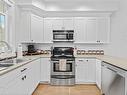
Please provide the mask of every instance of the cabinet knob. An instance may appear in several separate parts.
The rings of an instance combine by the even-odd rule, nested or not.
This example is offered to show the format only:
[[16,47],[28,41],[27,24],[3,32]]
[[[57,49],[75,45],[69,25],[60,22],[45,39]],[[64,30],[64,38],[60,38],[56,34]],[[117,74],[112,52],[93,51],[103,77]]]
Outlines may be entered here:
[[24,77],[22,77],[22,80],[24,80]]
[[88,62],[90,60],[85,60]]
[[83,62],[83,60],[79,60],[77,61]]

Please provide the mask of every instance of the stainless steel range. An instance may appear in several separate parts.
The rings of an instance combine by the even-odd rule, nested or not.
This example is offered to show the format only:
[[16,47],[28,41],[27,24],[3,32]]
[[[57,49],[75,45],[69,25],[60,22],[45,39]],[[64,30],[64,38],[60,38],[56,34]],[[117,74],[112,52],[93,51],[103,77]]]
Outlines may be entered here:
[[52,51],[51,64],[51,85],[74,85],[75,83],[75,59],[73,53],[73,48],[71,47],[54,47]]

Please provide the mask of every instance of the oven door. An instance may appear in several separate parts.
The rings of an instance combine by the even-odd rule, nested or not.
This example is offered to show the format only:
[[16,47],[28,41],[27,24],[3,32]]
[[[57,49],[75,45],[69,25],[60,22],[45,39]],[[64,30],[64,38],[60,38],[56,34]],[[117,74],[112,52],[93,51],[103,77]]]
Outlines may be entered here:
[[52,61],[52,65],[51,72],[52,75],[74,75],[74,61],[67,61],[66,64],[66,70],[62,70],[60,69],[60,65],[59,60],[55,60],[57,61]]

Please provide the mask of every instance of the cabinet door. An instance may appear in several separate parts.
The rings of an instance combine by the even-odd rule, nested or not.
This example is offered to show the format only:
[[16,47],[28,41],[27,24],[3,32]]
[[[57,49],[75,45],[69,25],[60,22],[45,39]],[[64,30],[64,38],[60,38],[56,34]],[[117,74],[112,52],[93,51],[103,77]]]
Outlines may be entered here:
[[96,83],[99,89],[100,88],[101,90],[101,60],[96,59]]
[[78,59],[77,57],[76,62],[76,83],[79,84],[86,83],[87,75],[87,64],[84,63],[84,58]]
[[17,78],[13,80],[13,81],[6,85],[6,86],[3,90],[2,94],[0,95],[27,95],[25,91],[24,90],[25,86],[23,84],[22,76],[21,76]]
[[47,43],[52,43],[53,41],[53,32],[52,27],[53,19],[49,18],[45,18],[44,21],[44,42]]
[[60,30],[65,29],[63,26],[63,19],[61,18],[55,18],[54,20],[53,18],[52,26],[52,30]]
[[96,60],[94,59],[85,59],[86,62],[88,67],[87,68],[88,72],[87,70],[88,74],[87,72],[87,82],[90,83],[95,83],[96,81],[95,77],[96,79]]
[[94,18],[88,18],[86,24],[86,42],[89,43],[96,43],[97,41],[97,20]]
[[74,23],[75,37],[75,43],[85,43],[86,33],[86,27],[85,29],[86,25],[86,19],[84,18],[75,18]]
[[46,82],[50,83],[50,66],[51,62],[50,64],[50,58],[42,58],[41,61],[41,80],[42,82]]
[[43,18],[35,15],[33,13],[31,16],[31,41],[36,42],[42,43],[43,41]]
[[74,30],[74,25],[73,18],[64,18],[63,21],[63,26],[65,29],[66,30]]
[[40,64],[40,59],[36,59],[38,60],[35,60],[28,64],[29,70],[29,72],[27,72],[27,80],[24,82],[27,82],[26,85],[27,83],[26,87],[27,85],[29,89],[29,95],[31,95],[38,85],[40,81],[40,67],[41,69]]
[[109,43],[110,37],[109,38],[110,30],[110,18],[108,17],[99,17],[98,20],[98,27],[97,36],[97,40],[101,43]]
[[26,12],[23,12],[21,15],[21,22],[20,29],[17,33],[16,35],[16,39],[19,43],[24,42],[30,42],[31,41],[30,38],[30,13]]

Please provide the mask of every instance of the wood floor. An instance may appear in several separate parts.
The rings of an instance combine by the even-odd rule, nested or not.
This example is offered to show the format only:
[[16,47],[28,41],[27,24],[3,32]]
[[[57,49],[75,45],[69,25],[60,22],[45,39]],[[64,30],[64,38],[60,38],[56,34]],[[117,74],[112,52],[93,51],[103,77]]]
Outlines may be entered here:
[[82,85],[68,86],[58,86],[44,85],[39,85],[38,87],[33,94],[34,95],[101,95],[100,92],[96,86],[97,85]]

